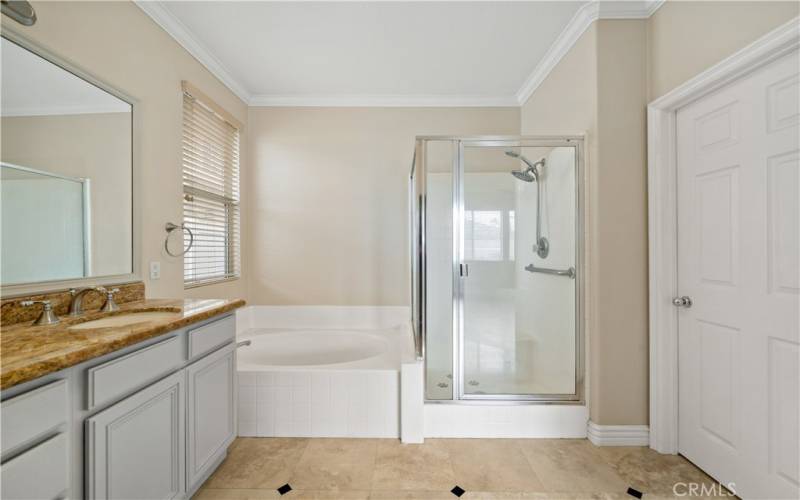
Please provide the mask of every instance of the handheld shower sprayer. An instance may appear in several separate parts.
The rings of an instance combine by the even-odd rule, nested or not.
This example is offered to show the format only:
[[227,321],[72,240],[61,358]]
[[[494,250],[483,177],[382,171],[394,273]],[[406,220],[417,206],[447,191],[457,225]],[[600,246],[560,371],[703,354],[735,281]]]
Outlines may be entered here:
[[533,247],[533,251],[541,258],[546,258],[549,253],[549,241],[541,235],[541,176],[545,166],[545,162],[544,158],[534,163],[530,162],[525,156],[512,150],[508,150],[504,153],[510,157],[518,159],[526,165],[526,168],[522,170],[514,170],[510,172],[514,177],[524,182],[536,182],[537,189],[536,208],[536,243]]

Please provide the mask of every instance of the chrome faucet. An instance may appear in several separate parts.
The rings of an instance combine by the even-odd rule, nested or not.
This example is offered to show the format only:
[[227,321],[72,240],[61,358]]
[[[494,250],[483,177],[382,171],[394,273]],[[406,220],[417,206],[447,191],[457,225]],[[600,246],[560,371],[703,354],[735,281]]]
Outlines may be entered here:
[[106,300],[101,308],[101,312],[112,312],[117,311],[120,309],[114,299],[114,295],[120,291],[119,288],[113,288],[113,289],[105,291],[106,295]]
[[51,301],[47,300],[26,300],[20,302],[20,306],[29,307],[38,304],[42,304],[43,308],[42,312],[39,317],[32,323],[37,326],[46,325],[53,325],[58,324],[60,320],[53,310],[52,307]]
[[[92,286],[88,287],[75,289],[70,289],[70,293],[72,297],[70,302],[69,311],[69,316],[77,316],[83,314],[82,302],[85,295],[90,292],[95,292],[107,294],[107,303],[108,301],[108,293],[107,289],[101,286]],[[113,299],[111,301],[113,304]]]

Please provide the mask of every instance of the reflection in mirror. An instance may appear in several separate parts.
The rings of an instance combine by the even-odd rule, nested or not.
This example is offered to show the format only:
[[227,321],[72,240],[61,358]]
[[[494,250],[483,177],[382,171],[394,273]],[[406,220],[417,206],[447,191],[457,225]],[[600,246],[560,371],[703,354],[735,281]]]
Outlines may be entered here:
[[6,38],[2,38],[0,57],[2,61],[2,92],[0,104],[0,159],[2,163],[0,208],[2,212],[0,283],[5,285],[128,274],[132,273],[132,109],[129,103]]
[[[3,244],[0,259],[0,274],[3,283],[13,283],[71,278],[91,275],[91,261],[89,244],[89,215],[90,184],[87,179],[66,177],[0,162],[2,225],[2,241],[15,244]],[[45,234],[51,244],[41,244],[40,238]]]

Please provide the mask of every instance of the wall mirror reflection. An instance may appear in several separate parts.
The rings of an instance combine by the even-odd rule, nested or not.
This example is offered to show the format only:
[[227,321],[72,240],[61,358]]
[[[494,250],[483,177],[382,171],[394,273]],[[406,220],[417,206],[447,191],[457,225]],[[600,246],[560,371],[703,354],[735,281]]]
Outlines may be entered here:
[[3,79],[0,106],[0,214],[0,282],[3,286],[63,280],[125,275],[133,272],[132,177],[132,107],[129,102],[5,37],[0,39],[0,55]]

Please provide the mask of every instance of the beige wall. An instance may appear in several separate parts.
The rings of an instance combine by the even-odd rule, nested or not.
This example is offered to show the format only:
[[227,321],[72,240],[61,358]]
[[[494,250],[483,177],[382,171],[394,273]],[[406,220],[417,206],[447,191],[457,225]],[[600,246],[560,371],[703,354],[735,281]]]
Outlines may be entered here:
[[598,108],[597,161],[591,168],[592,227],[590,239],[595,254],[591,263],[592,325],[591,373],[592,395],[590,413],[593,422],[602,425],[646,424],[648,420],[648,270],[647,237],[646,119],[646,24],[644,20],[602,20],[597,23]]
[[591,419],[598,424],[646,424],[648,420],[647,210],[646,185],[646,104],[799,14],[797,2],[668,2],[648,20],[601,20],[588,29],[521,109],[521,130],[523,134],[587,132],[588,136],[587,173],[587,332]]
[[791,1],[703,2],[685,2],[671,1],[666,3],[648,20],[649,100],[655,99],[784,23],[800,14],[800,3]]
[[131,186],[131,115],[127,113],[104,113],[97,114],[59,115],[4,117],[0,120],[1,133],[0,158],[5,162],[72,177],[82,177],[90,180],[91,262],[92,275],[130,274],[132,265]]
[[587,137],[585,173],[585,247],[586,265],[585,326],[588,355],[588,396],[592,421],[601,424],[647,424],[647,263],[645,133],[646,24],[642,20],[604,21],[591,25],[524,105],[521,112],[521,134],[560,134],[585,133]]
[[250,246],[245,266],[249,271],[249,300],[254,304],[385,305],[408,305],[409,299],[407,186],[416,135],[501,134],[519,134],[519,108],[251,108],[248,129],[253,177],[245,185],[245,196],[251,200],[250,219],[244,230],[250,235]]
[[[181,297],[185,295],[215,297],[245,295],[244,280],[217,286],[203,287],[184,292],[182,260],[166,256],[163,252],[164,222],[182,220],[181,188],[181,80],[188,80],[201,89],[242,122],[246,123],[247,107],[208,71],[134,4],[130,2],[32,2],[39,19],[33,27],[24,27],[2,16],[2,29],[10,28],[95,76],[101,80],[138,100],[135,110],[135,131],[138,141],[133,148],[137,160],[138,192],[135,198],[135,209],[140,221],[141,244],[139,261],[149,297]],[[162,261],[162,273],[160,281],[149,281],[147,274],[148,263],[154,260]],[[244,167],[242,181],[246,183],[247,173]]]

